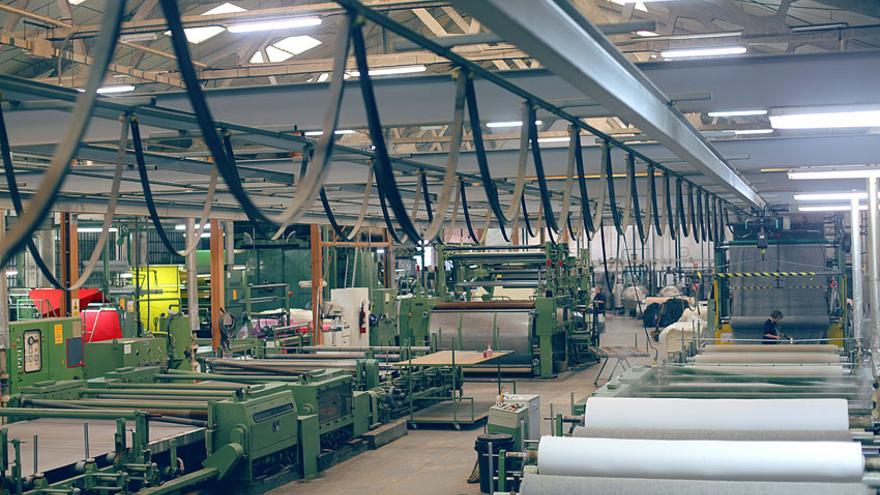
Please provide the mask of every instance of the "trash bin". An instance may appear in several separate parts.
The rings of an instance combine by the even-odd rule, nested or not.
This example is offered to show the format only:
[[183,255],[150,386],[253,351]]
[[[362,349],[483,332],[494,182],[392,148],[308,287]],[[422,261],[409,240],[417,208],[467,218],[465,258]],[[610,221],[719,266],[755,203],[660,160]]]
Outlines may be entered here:
[[[493,433],[491,434],[482,434],[478,436],[475,442],[474,449],[477,453],[480,477],[480,488],[482,493],[490,493],[490,480],[497,475],[498,469],[498,463],[497,458],[493,458],[491,463],[492,469],[490,469],[489,455],[496,455],[500,450],[511,451],[514,445],[514,439],[511,434],[503,433]],[[497,487],[497,483],[491,483],[493,489]]]

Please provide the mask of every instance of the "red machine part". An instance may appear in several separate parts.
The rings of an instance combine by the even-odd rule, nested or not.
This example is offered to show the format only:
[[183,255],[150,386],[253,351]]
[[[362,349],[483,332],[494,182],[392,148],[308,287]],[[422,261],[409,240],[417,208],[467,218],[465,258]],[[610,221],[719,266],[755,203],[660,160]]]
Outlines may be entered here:
[[96,342],[121,338],[122,332],[119,312],[112,308],[100,308],[98,309],[87,309],[81,312],[81,316],[83,328],[83,342]]
[[[58,289],[37,288],[29,291],[28,295],[35,305],[37,309],[41,312],[43,317],[61,316],[60,311],[63,294],[62,290]],[[83,288],[78,290],[79,296],[79,308],[85,308],[90,304],[104,302],[104,297],[100,290],[92,288]]]

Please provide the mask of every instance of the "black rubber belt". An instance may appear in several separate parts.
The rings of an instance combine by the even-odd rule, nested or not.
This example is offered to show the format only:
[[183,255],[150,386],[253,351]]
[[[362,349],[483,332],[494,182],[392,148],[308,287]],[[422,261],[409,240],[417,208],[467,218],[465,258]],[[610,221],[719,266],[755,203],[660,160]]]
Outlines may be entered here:
[[[0,153],[2,156],[4,171],[11,200],[16,214],[20,216],[23,210],[23,206],[14,171],[9,140],[4,117],[2,111],[2,107],[0,107]],[[64,288],[51,271],[41,256],[34,242],[32,235],[28,235],[26,243],[26,246],[39,270],[47,280],[54,288],[63,290]]]
[[[384,194],[388,204],[403,232],[412,243],[419,243],[422,239],[409,216],[407,209],[402,200],[392,168],[385,141],[367,61],[366,49],[361,26],[357,20],[353,20],[352,38],[355,57],[359,74],[359,85],[361,89],[370,134],[374,150],[373,168],[380,192]],[[351,11],[347,14],[356,18],[355,12]]]
[[670,179],[670,175],[667,171],[665,174],[664,172],[665,190],[666,216],[671,239],[676,239],[677,234],[675,213],[672,206]]
[[427,174],[423,172],[420,174],[420,178],[422,189],[422,193],[426,209],[427,216],[428,218],[428,222],[432,222],[434,217],[433,218],[432,204],[430,194],[428,188]]
[[479,244],[478,236],[475,233],[471,221],[467,199],[466,192],[466,186],[464,181],[459,181],[460,194],[467,230],[472,240],[475,244]]
[[521,197],[521,208],[526,229],[529,237],[535,237],[535,234],[532,229],[527,208],[527,204],[525,198],[525,193]]
[[691,225],[691,230],[693,234],[693,238],[695,242],[700,243],[701,235],[698,226],[696,218],[696,208],[694,202],[693,184],[688,183],[688,206],[689,214]]
[[184,81],[190,103],[202,134],[202,138],[209,150],[214,162],[232,194],[238,202],[251,222],[258,226],[260,222],[270,224],[274,223],[262,213],[252,201],[243,187],[239,178],[237,169],[225,152],[218,136],[216,126],[206,101],[193,65],[176,0],[161,0],[161,4],[171,35],[171,40],[174,52],[177,59],[181,77]]
[[647,238],[646,233],[647,233],[643,221],[640,208],[639,194],[635,172],[635,156],[630,152],[627,156],[628,175],[631,179],[630,188],[630,194],[634,211],[636,225],[641,242],[644,243]]
[[588,239],[592,238],[593,230],[593,221],[589,201],[589,197],[584,168],[584,164],[581,141],[579,132],[574,132],[573,138],[575,142],[575,163],[578,176],[578,182],[581,201],[581,209],[583,225]]
[[686,238],[689,234],[686,214],[684,210],[684,204],[682,188],[682,181],[681,177],[677,177],[676,182],[676,200],[677,216],[680,227],[681,228],[682,238]]
[[132,117],[130,121],[130,125],[138,171],[149,215],[160,239],[170,253],[178,254],[178,250],[172,243],[162,225],[155,205],[147,173],[143,150],[143,146],[138,123],[136,118]]
[[491,175],[482,134],[474,84],[473,80],[468,72],[462,68],[462,72],[459,77],[466,77],[465,92],[468,110],[469,122],[471,129],[474,148],[481,180],[490,207],[496,218],[504,240],[509,242],[505,227],[506,219],[499,200],[497,189]]
[[376,179],[376,185],[378,192],[381,210],[386,227],[387,230],[394,243],[398,244],[402,244],[402,240],[397,232],[392,220],[390,217],[387,207],[385,196],[378,184],[378,179]]
[[701,239],[707,240],[708,236],[706,230],[705,214],[703,205],[703,201],[704,197],[702,193],[702,189],[697,186],[696,192],[696,196],[697,218],[699,225],[699,231]]
[[649,185],[650,200],[652,203],[653,221],[658,235],[662,236],[663,232],[663,226],[661,220],[658,204],[655,179],[654,174],[655,170],[653,165],[649,164],[647,170]]
[[551,202],[550,193],[547,186],[545,173],[539,144],[535,110],[534,105],[528,104],[528,121],[522,125],[528,125],[528,135],[532,151],[534,165],[538,182],[544,217],[548,230],[559,231],[553,211]]
[[606,283],[607,290],[611,293],[612,289],[610,276],[608,267],[604,231],[604,218],[600,223],[599,227],[602,258],[603,265],[604,269],[604,276]]
[[706,196],[706,235],[708,235],[708,239],[713,242],[715,242],[715,233],[712,229],[714,224],[714,220],[712,217],[712,197],[709,193]]
[[607,140],[601,145],[602,161],[602,165],[605,167],[610,209],[612,214],[612,219],[618,235],[623,235],[624,231],[621,222],[620,213],[617,206],[614,181],[613,172],[611,147]]

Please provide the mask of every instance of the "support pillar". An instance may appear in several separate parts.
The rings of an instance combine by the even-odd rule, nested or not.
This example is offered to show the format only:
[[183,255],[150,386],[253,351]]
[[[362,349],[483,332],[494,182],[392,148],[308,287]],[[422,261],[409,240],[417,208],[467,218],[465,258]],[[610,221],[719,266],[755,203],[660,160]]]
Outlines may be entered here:
[[[197,265],[197,250],[193,249],[186,257],[186,268],[187,276],[186,280],[187,288],[187,302],[189,326],[191,332],[195,334],[198,332],[200,324],[199,317]],[[185,221],[186,229],[186,240],[185,244],[196,242],[193,237],[196,235],[195,228],[195,220],[190,218]]]
[[210,288],[211,300],[211,323],[212,349],[219,355],[221,348],[221,327],[225,305],[225,283],[223,248],[223,234],[219,220],[211,219],[210,224],[210,278],[211,284]]
[[878,328],[880,324],[880,288],[878,284],[880,280],[880,246],[880,211],[878,211],[878,185],[876,177],[867,178],[868,201],[868,234],[869,286],[871,319],[870,332],[871,351],[875,361],[880,360],[880,332]]
[[853,309],[853,330],[856,343],[856,350],[860,355],[863,345],[863,283],[861,233],[861,212],[859,208],[859,199],[855,197],[851,199],[851,249],[852,271]]
[[[78,266],[79,262],[78,249],[77,222],[74,214],[62,212],[60,225],[61,271],[60,283],[65,289],[70,287],[78,277]],[[78,316],[80,311],[79,304],[78,290],[70,291],[64,289],[61,300],[60,316]]]
[[[8,327],[10,310],[9,306],[6,267],[4,266],[0,268],[0,349],[7,349],[9,342],[9,332]],[[0,234],[5,235],[6,229],[6,211],[0,208]],[[2,369],[6,369],[4,361]],[[5,352],[3,356],[5,362]]]
[[312,329],[313,327],[312,342],[313,345],[320,345],[322,341],[321,312],[322,296],[323,268],[322,257],[321,234],[320,226],[312,224],[310,228],[311,264],[311,283]]

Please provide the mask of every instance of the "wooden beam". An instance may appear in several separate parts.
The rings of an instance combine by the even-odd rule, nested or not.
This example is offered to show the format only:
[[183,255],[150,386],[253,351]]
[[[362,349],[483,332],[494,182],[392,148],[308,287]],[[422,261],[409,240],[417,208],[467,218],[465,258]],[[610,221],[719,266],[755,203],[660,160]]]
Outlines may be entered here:
[[311,261],[311,294],[312,316],[312,330],[313,328],[312,341],[313,345],[320,345],[322,342],[322,323],[321,314],[323,275],[321,228],[319,225],[312,224],[310,227]]
[[212,348],[218,355],[221,350],[221,328],[223,316],[225,309],[224,265],[223,248],[223,234],[220,222],[216,219],[210,219],[210,284],[211,306],[211,326]]

